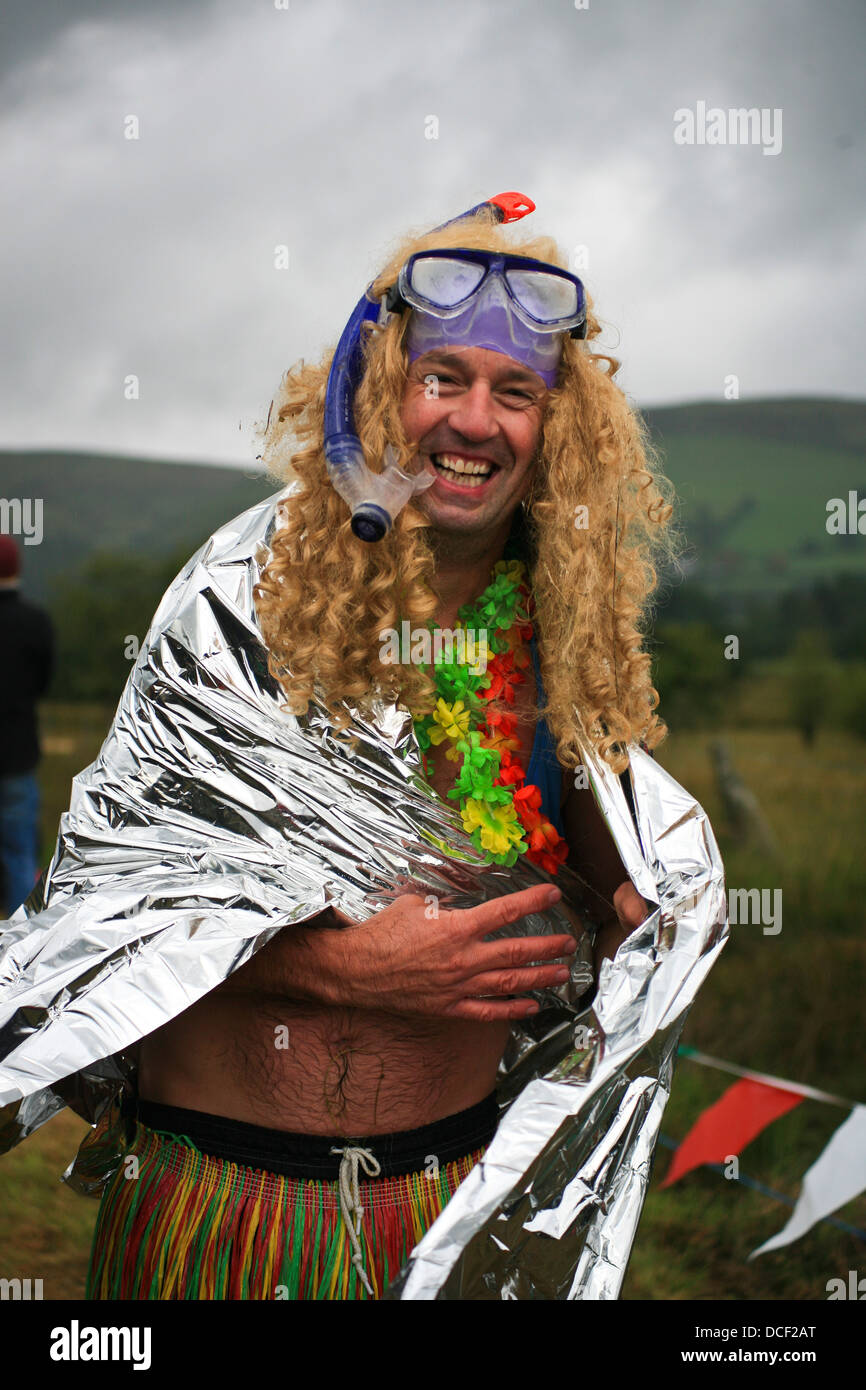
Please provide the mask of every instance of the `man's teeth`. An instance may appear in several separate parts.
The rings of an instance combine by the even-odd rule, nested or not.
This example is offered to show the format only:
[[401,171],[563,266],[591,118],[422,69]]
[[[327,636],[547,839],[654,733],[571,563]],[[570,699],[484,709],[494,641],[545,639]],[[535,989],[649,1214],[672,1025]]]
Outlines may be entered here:
[[468,459],[456,455],[439,454],[431,456],[435,467],[443,476],[455,478],[460,475],[461,486],[469,487],[476,487],[481,485],[493,470],[492,465],[487,461]]

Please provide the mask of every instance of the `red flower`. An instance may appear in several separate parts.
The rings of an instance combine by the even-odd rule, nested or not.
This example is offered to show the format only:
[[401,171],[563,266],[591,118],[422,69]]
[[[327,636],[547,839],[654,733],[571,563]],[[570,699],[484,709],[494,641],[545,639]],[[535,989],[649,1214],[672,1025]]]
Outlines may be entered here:
[[487,713],[487,723],[490,729],[498,729],[504,737],[509,737],[515,733],[517,722],[516,717],[507,712],[494,709],[489,709]]
[[515,699],[514,687],[524,678],[514,667],[514,651],[507,651],[496,656],[489,662],[487,670],[489,681],[484,693],[485,699],[489,701],[503,699],[508,703],[513,704]]
[[[568,856],[568,844],[562,837],[557,837],[557,841],[553,846],[538,851],[531,846],[527,851],[527,856],[532,862],[536,863],[547,872],[553,875],[557,873],[559,865],[565,862]],[[556,834],[555,828],[551,826],[554,834]]]
[[567,841],[561,837],[551,822],[540,810],[542,800],[539,788],[532,784],[527,784],[514,793],[513,801],[519,819],[527,833],[528,843],[527,857],[550,873],[555,875],[559,865],[567,859],[569,851]]
[[534,832],[541,822],[542,818],[539,813],[541,805],[541,794],[539,788],[533,784],[527,784],[514,794],[514,806],[521,823],[527,831]]
[[496,779],[495,785],[518,785],[525,781],[525,772],[519,763],[508,755],[503,755],[508,757],[508,762],[502,761],[499,775]]
[[515,732],[517,722],[514,716],[490,708],[486,725],[482,725],[480,729],[482,746],[492,748],[499,751],[504,765],[508,765],[511,759],[511,753],[520,750],[521,743]]

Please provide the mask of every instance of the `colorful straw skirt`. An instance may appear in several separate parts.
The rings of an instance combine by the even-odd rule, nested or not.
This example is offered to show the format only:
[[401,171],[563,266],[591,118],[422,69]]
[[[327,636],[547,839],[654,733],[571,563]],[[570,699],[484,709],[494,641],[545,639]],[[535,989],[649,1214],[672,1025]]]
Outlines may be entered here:
[[495,1131],[499,1109],[493,1094],[478,1105],[419,1129],[361,1139],[293,1134],[141,1100],[131,1118],[131,1142],[99,1205],[85,1294],[89,1299],[239,1300],[246,1299],[345,1300],[380,1298],[415,1246],[483,1154]]

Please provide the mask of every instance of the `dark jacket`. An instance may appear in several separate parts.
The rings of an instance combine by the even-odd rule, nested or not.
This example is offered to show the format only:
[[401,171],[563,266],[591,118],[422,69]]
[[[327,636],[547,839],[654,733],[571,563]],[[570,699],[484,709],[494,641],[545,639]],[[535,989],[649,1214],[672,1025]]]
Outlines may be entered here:
[[54,662],[54,634],[50,619],[44,611],[22,598],[18,590],[0,590],[0,776],[17,776],[33,771],[39,760],[36,702],[45,692],[51,680]]

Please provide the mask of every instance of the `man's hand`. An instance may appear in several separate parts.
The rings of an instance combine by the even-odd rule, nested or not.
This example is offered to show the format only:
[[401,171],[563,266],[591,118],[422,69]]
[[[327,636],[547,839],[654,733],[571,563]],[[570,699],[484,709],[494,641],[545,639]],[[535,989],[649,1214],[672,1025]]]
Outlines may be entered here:
[[[287,971],[300,995],[326,1005],[385,1010],[390,1012],[492,1022],[525,1018],[539,1010],[534,1000],[507,997],[561,985],[570,975],[569,965],[556,962],[573,954],[577,943],[572,935],[509,937],[487,942],[483,938],[561,901],[562,893],[553,885],[540,885],[491,900],[471,909],[443,910],[431,918],[424,897],[406,894],[365,922],[354,924],[339,912],[333,914],[347,926],[338,930],[323,928],[291,928],[280,940],[281,974]],[[296,948],[291,940],[299,932]]]
[[594,946],[594,962],[597,974],[604,958],[613,959],[620,944],[625,941],[632,931],[644,921],[651,910],[628,879],[619,886],[613,896],[613,903],[616,913],[616,920],[611,920],[602,927],[597,934]]

